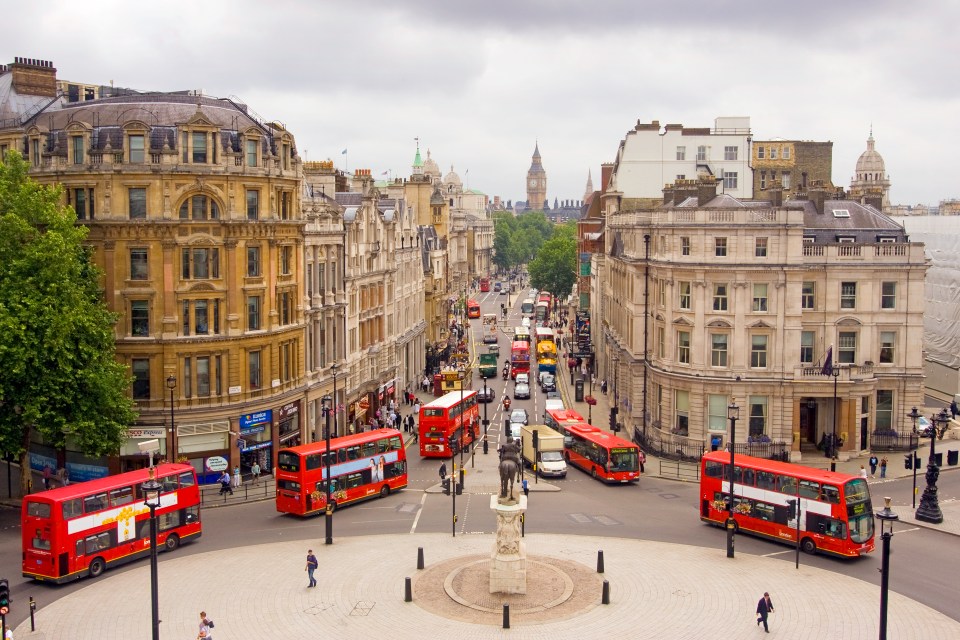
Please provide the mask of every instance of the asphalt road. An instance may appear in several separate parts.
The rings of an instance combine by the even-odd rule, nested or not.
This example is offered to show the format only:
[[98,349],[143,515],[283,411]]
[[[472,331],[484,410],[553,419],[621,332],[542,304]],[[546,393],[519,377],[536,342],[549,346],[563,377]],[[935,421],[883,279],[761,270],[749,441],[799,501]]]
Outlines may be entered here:
[[[644,477],[638,484],[607,486],[572,468],[566,479],[550,481],[562,490],[558,492],[531,492],[525,528],[528,536],[541,532],[654,540],[725,549],[725,532],[700,522],[696,510],[698,487],[694,484]],[[375,533],[451,533],[451,497],[424,491],[437,482],[438,460],[420,460],[415,448],[409,449],[409,488],[388,497],[338,510],[334,517],[334,536],[360,536]],[[956,581],[960,574],[959,538],[929,529],[897,525],[892,543],[890,588],[960,621],[960,610],[956,605]],[[277,513],[271,500],[203,511],[204,533],[200,541],[180,547],[176,556],[201,554],[213,550],[242,547],[279,541],[302,540],[311,547],[324,543],[324,517],[302,519]],[[12,509],[0,509],[0,574],[10,580],[14,601],[8,622],[17,625],[28,616],[27,598],[34,597],[40,607],[89,584],[90,580],[59,586],[33,583],[20,577],[19,513]],[[474,477],[468,474],[468,492],[457,498],[457,535],[494,532],[494,518],[489,509],[489,496],[468,493]],[[878,538],[877,551],[869,557],[851,561],[801,554],[799,562],[879,585],[880,543]],[[796,555],[792,547],[738,534],[735,553],[771,556],[785,562],[784,571],[792,570]],[[886,494],[899,504],[909,504],[913,482],[910,478],[870,483],[876,508]],[[960,499],[960,471],[941,473],[939,484],[941,501]],[[503,417],[495,402],[486,407],[491,421],[489,456],[496,456],[496,443],[503,429]],[[534,383],[530,400],[514,401],[514,407],[526,408],[532,417],[542,414],[543,396]],[[492,294],[479,297],[485,312],[497,310],[506,297]],[[507,326],[519,325],[519,301],[512,295],[513,310]],[[487,382],[501,399],[506,384],[498,377]],[[110,570],[101,580],[128,568]],[[160,555],[160,581],[165,554]],[[254,565],[258,557],[251,552],[249,560]],[[474,320],[476,333],[479,337],[479,320]]]

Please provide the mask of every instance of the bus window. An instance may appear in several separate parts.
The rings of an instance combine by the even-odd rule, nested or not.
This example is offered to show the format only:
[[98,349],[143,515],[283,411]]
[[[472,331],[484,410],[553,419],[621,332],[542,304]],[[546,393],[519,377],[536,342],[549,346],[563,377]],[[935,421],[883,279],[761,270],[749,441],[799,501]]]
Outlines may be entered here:
[[869,492],[866,481],[860,478],[858,478],[845,483],[845,498],[847,504],[857,503],[869,500]]
[[816,500],[820,500],[820,486],[818,482],[805,480],[800,480],[800,489],[799,493],[802,498],[806,498]]
[[107,549],[114,545],[111,544],[111,532],[104,532],[99,534],[90,536],[84,539],[86,554],[88,555],[95,554],[99,551]]
[[336,452],[338,461],[341,462],[346,462],[347,458],[347,453],[345,449],[341,449],[337,451]]
[[132,487],[124,487],[110,491],[110,502],[111,506],[119,506],[133,502],[133,491]]
[[743,470],[742,478],[738,482],[743,485],[748,486],[753,486],[755,481],[755,471],[750,468]]
[[307,471],[319,468],[321,465],[321,456],[318,452],[317,454],[307,454],[304,464],[305,468]]
[[[341,479],[345,489],[348,489],[361,486],[361,485],[369,483],[369,479],[364,483],[363,474],[361,473],[352,473]],[[364,470],[368,472],[370,470]]]
[[361,445],[360,452],[360,457],[365,458],[373,456],[377,453],[376,448],[376,442],[370,442]]
[[65,501],[62,506],[64,519],[70,519],[82,515],[82,503],[80,498]]
[[288,491],[292,492],[299,493],[301,486],[299,482],[288,480],[281,480],[279,479],[275,482],[278,490]]
[[720,478],[723,476],[723,464],[715,461],[707,461],[705,467],[704,472],[705,476],[709,477]]
[[33,517],[44,518],[50,518],[51,505],[47,503],[29,501],[28,504],[28,515]]
[[158,479],[161,484],[161,493],[167,493],[172,492],[177,490],[178,486],[177,477],[176,475],[171,475]]
[[106,493],[102,493],[86,497],[83,499],[84,503],[84,513],[90,514],[101,510],[105,508],[107,499]]
[[347,460],[355,460],[359,458],[360,447],[355,445],[347,448],[346,450]]
[[278,454],[278,458],[277,465],[281,470],[291,472],[296,472],[300,471],[300,457],[297,453],[290,451],[280,451]]
[[163,531],[180,526],[180,511],[175,511],[160,515],[157,518],[159,531]]
[[831,504],[839,504],[839,491],[837,487],[826,484],[822,486],[822,500]]
[[51,548],[51,543],[49,539],[45,539],[41,537],[41,532],[38,528],[31,543],[32,548],[40,550],[49,551]]
[[400,436],[395,436],[390,438],[389,445],[390,450],[400,450],[402,447],[402,442]]
[[778,475],[778,486],[777,490],[783,493],[792,494],[796,494],[796,479],[792,477],[783,475]]
[[776,480],[777,476],[773,472],[759,471],[757,473],[757,482],[756,486],[761,489],[770,490],[776,490],[777,486]]
[[187,487],[195,485],[195,479],[194,474],[189,472],[180,473],[179,480],[180,487]]

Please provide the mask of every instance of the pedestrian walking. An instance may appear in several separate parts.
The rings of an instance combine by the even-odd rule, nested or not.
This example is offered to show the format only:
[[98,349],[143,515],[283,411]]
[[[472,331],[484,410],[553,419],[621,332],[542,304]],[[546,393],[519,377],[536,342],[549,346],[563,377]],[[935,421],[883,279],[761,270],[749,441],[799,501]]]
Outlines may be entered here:
[[959,414],[960,416],[960,409],[956,400],[953,400],[950,405],[950,409],[953,419],[956,419]]
[[261,470],[259,464],[255,461],[251,467],[251,471],[253,479],[255,485],[259,485],[260,477]]
[[861,478],[866,479],[868,478],[868,474],[863,464],[860,467],[860,474],[859,474]]
[[757,625],[763,624],[765,632],[769,633],[768,622],[768,615],[774,612],[774,608],[772,601],[768,592],[764,592],[763,596],[758,602],[756,611],[757,615]]
[[522,490],[524,494],[524,496],[528,496],[529,494],[529,486],[528,481],[525,477],[522,481]]
[[870,456],[868,463],[870,467],[870,477],[874,478],[876,474],[876,470],[879,463],[878,457],[874,454]]
[[197,638],[205,640],[212,640],[212,630],[214,626],[213,621],[207,618],[206,612],[202,611],[200,613],[200,619]]
[[317,583],[314,577],[314,573],[318,566],[318,561],[311,548],[309,550],[306,559],[306,565],[305,569],[308,573],[308,577],[309,581],[308,588],[316,587]]
[[442,462],[440,467],[439,470],[439,474],[441,481],[442,482],[445,478],[447,474],[447,468],[445,462]]
[[880,477],[885,479],[886,475],[888,461],[886,457],[882,457],[880,461]]
[[242,485],[242,480],[241,473],[239,465],[234,467],[233,478],[233,487],[238,488]]
[[229,473],[225,470],[224,470],[218,480],[221,486],[219,493],[220,496],[226,493],[233,495],[233,490],[231,486],[231,479]]
[[644,467],[646,460],[645,454],[643,450],[639,450],[639,454],[638,458],[640,473],[643,474],[644,472]]
[[51,468],[49,465],[44,465],[42,473],[42,478],[45,489],[51,489],[51,480],[53,476]]

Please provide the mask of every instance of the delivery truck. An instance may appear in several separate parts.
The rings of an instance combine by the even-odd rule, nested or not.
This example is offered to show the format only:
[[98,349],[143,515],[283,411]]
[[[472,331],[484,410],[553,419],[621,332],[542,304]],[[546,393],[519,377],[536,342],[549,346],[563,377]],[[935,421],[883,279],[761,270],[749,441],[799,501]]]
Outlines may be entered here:
[[[544,425],[525,425],[521,427],[522,455],[525,464],[530,467],[534,467],[541,477],[566,477],[567,466],[563,456],[564,445],[563,436],[556,431]],[[538,446],[535,452],[533,433],[537,431],[538,441]]]

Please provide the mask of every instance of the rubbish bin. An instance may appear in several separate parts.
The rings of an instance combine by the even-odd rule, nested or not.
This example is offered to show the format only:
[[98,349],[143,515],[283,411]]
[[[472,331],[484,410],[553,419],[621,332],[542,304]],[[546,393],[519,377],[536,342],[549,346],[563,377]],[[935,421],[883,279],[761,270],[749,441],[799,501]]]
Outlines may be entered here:
[[948,465],[953,466],[957,466],[960,456],[960,451],[954,450],[948,450],[947,455],[947,461]]
[[584,383],[583,379],[579,379],[575,381],[575,401],[580,402],[584,401]]
[[934,457],[935,457],[935,463],[937,467],[942,467],[942,452],[940,453],[936,453]]

